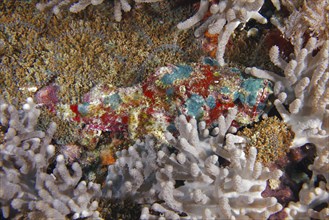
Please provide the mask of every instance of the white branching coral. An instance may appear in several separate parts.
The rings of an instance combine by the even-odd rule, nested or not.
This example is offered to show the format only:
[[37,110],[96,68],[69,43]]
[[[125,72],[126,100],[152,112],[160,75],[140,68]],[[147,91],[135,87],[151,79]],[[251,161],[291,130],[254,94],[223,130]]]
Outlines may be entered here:
[[[299,201],[295,202],[290,202],[286,208],[284,208],[284,212],[287,214],[289,219],[299,219],[303,220],[312,219],[329,219],[329,154],[329,138],[327,138],[317,142],[317,155],[314,160],[313,164],[310,165],[309,168],[312,172],[312,177],[309,181],[304,183],[299,193]],[[323,176],[325,179],[325,181],[319,180],[319,176]],[[323,207],[320,210],[319,207]]]
[[219,1],[219,3],[209,3],[212,1],[206,0],[200,0],[200,6],[198,12],[193,16],[185,21],[178,24],[177,27],[180,29],[187,29],[193,26],[205,18],[207,12],[209,11],[212,15],[195,30],[195,36],[198,37],[208,30],[209,34],[219,34],[218,39],[218,44],[216,57],[218,62],[222,65],[225,63],[224,58],[224,54],[226,45],[230,37],[234,31],[241,23],[244,24],[250,20],[250,19],[254,19],[263,24],[267,22],[266,18],[265,18],[258,12],[261,8],[264,3],[264,0],[229,0]]
[[319,187],[310,186],[309,184],[305,183],[299,193],[299,202],[290,202],[288,206],[284,210],[287,214],[289,219],[298,219],[302,220],[315,219],[329,219],[329,207],[324,208],[320,211],[316,211],[314,208],[319,205],[325,203],[329,204],[329,183],[320,182]]
[[49,167],[51,159],[55,154],[55,147],[50,144],[53,135],[56,129],[56,124],[52,122],[46,132],[35,130],[40,112],[31,98],[27,98],[27,103],[23,105],[23,111],[18,111],[12,106],[4,103],[0,96],[0,123],[3,129],[7,130],[4,136],[3,143],[0,143],[0,162],[1,166],[0,171],[0,198],[2,211],[4,218],[13,217],[26,216],[30,219],[64,219],[67,215],[72,214],[74,219],[87,217],[98,218],[99,214],[96,210],[98,206],[98,202],[95,199],[100,196],[100,185],[81,181],[82,173],[81,167],[78,163],[74,163],[70,169],[66,167],[63,155],[58,155],[55,168],[49,173]]
[[286,39],[289,39],[292,44],[298,47],[301,47],[303,43],[303,38],[306,33],[314,37],[317,37],[319,46],[323,44],[327,40],[329,40],[329,0],[299,1],[283,0],[282,3],[291,13],[288,18],[285,19],[281,22],[279,18],[273,17],[271,18],[271,22],[280,30]]
[[[246,156],[240,145],[244,139],[234,135],[230,138],[226,135],[234,118],[237,113],[236,109],[230,109],[227,117],[221,116],[219,120],[219,126],[211,132],[205,128],[204,122],[200,122],[198,127],[196,119],[186,120],[185,116],[178,117],[175,124],[179,134],[178,138],[167,132],[165,137],[173,148],[164,146],[154,158],[154,150],[149,147],[153,145],[152,139],[147,138],[144,144],[146,148],[137,146],[143,142],[136,144],[127,151],[123,151],[116,164],[109,166],[108,181],[110,196],[117,192],[123,197],[127,193],[138,201],[141,193],[148,198],[153,198],[149,201],[154,203],[149,207],[143,207],[141,219],[151,219],[155,217],[151,214],[150,209],[157,212],[163,213],[164,217],[170,219],[180,219],[179,213],[187,214],[188,218],[203,219],[225,219],[247,217],[254,219],[265,219],[282,208],[275,198],[263,198],[261,194],[270,178],[278,180],[282,173],[278,170],[270,170],[256,161],[257,148],[252,148]],[[222,168],[218,160],[220,155],[230,161],[230,165]],[[230,141],[229,146],[224,143],[225,134]],[[183,182],[183,184],[176,186],[177,182]],[[130,186],[138,188],[129,190]]]
[[38,3],[36,6],[38,10],[43,11],[47,9],[52,9],[52,12],[57,15],[61,12],[61,8],[70,6],[69,7],[70,12],[76,13],[81,11],[85,9],[87,6],[92,5],[97,5],[102,3],[104,1],[102,0],[81,0],[77,2],[73,0],[51,0],[46,3]]
[[[159,212],[164,212],[165,216],[170,218],[173,211],[179,213],[184,212],[193,218],[202,219],[231,219],[246,216],[252,219],[265,219],[282,208],[275,198],[263,198],[260,193],[265,189],[267,179],[279,179],[282,173],[281,171],[277,170],[271,172],[268,168],[263,167],[260,163],[256,162],[256,156],[257,152],[256,148],[251,148],[249,155],[245,155],[242,149],[237,146],[229,148],[228,152],[230,165],[224,168],[219,166],[218,157],[215,153],[218,146],[208,144],[212,137],[201,138],[194,118],[187,122],[184,116],[180,116],[177,123],[180,135],[176,138],[168,134],[167,139],[178,152],[177,154],[168,155],[161,151],[158,154],[158,162],[164,166],[157,174],[157,179],[161,185],[161,191],[158,197],[166,203],[156,203],[152,205],[152,209]],[[174,187],[177,180],[184,180],[184,185],[176,188]],[[226,125],[223,123],[219,125],[219,129],[228,129]],[[233,110],[228,114],[231,116],[237,113]],[[238,143],[241,141],[236,139]]]
[[[41,11],[45,11],[43,10],[51,9],[52,11],[55,15],[59,15],[61,11],[62,8],[69,7],[69,11],[73,13],[77,13],[83,10],[90,5],[97,5],[101,4],[105,0],[51,0],[46,3],[39,3],[35,6]],[[114,17],[116,21],[121,21],[122,17],[122,11],[127,12],[131,11],[131,6],[128,1],[129,0],[114,0]],[[162,0],[135,0],[136,3],[142,3],[157,2]]]
[[[246,72],[248,72],[257,77],[262,78],[266,78],[275,82],[274,91],[277,98],[274,103],[284,121],[290,125],[295,133],[295,138],[293,144],[293,148],[308,143],[316,143],[321,140],[328,137],[329,133],[329,111],[328,107],[329,101],[329,71],[328,67],[329,59],[329,41],[326,42],[314,57],[314,51],[316,50],[317,40],[314,38],[310,38],[304,48],[296,49],[297,53],[294,54],[294,58],[287,63],[279,57],[280,52],[277,46],[272,47],[270,51],[270,57],[273,63],[284,70],[284,77],[268,71],[260,70],[256,68],[247,68]],[[284,104],[287,104],[290,110],[286,110]]]
[[314,160],[314,163],[309,167],[313,172],[312,181],[315,182],[317,178],[318,175],[323,175],[323,176],[326,180],[327,183],[329,183],[329,149],[328,145],[329,141],[329,138],[325,139],[326,143],[327,144],[323,144],[320,148],[318,145],[317,150],[317,155]]
[[[299,201],[290,203],[284,210],[291,219],[329,219],[329,208],[324,208],[319,211],[316,210],[317,205],[325,204],[329,206],[329,196],[328,192],[329,186],[329,162],[328,158],[329,154],[329,108],[329,69],[328,65],[329,61],[329,40],[325,41],[321,47],[317,48],[317,38],[310,38],[303,48],[296,46],[294,56],[288,63],[279,57],[280,52],[277,46],[272,47],[270,51],[270,57],[272,62],[284,71],[284,76],[282,77],[274,73],[254,68],[247,68],[246,72],[261,78],[266,78],[275,82],[274,92],[277,97],[274,103],[283,120],[289,125],[295,133],[295,138],[291,147],[298,147],[308,143],[316,144],[316,156],[313,164],[308,167],[313,173],[312,178],[304,184],[302,189],[299,193]],[[326,182],[321,181],[317,184],[319,175],[321,175],[325,178]],[[288,105],[288,110],[284,107]]]
[[144,142],[139,140],[132,146],[130,146],[128,150],[123,150],[117,153],[118,158],[115,163],[108,168],[108,174],[106,180],[106,197],[115,198],[133,197],[136,202],[145,203],[150,203],[154,202],[155,195],[155,191],[150,189],[151,186],[156,183],[155,178],[155,172],[158,167],[156,163],[156,158],[155,145],[154,141],[150,136],[146,136]]

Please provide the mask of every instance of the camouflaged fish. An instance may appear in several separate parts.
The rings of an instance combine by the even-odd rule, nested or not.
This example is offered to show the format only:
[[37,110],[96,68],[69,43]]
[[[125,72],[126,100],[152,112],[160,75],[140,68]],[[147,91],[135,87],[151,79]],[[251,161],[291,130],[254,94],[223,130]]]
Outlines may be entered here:
[[163,138],[163,132],[173,127],[173,122],[176,116],[183,114],[189,117],[193,117],[199,120],[205,120],[209,126],[217,120],[220,115],[226,115],[229,108],[237,107],[238,113],[233,125],[237,127],[245,125],[258,120],[268,103],[268,98],[272,92],[272,85],[270,81],[264,79],[260,79],[245,75],[238,68],[221,67],[212,59],[206,57],[202,63],[194,63],[190,65],[171,65],[159,68],[153,75],[151,75],[142,83],[132,87],[122,88],[118,88],[111,85],[99,85],[85,95],[81,104],[60,107],[63,116],[71,120],[83,123],[86,129],[115,132],[126,132],[133,139],[137,138],[145,134],[152,134],[159,138]]

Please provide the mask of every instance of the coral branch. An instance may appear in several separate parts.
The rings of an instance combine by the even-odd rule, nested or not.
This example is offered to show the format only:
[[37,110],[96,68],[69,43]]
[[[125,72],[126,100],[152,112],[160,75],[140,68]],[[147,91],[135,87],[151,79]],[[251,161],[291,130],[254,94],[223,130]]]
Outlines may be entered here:
[[[129,195],[138,201],[141,194],[144,198],[151,198],[152,203],[151,210],[162,213],[166,218],[179,219],[179,213],[186,213],[188,217],[197,219],[208,218],[224,219],[231,218],[238,218],[247,216],[253,219],[265,219],[282,208],[274,197],[264,198],[260,195],[267,185],[267,180],[272,179],[278,180],[283,173],[278,170],[270,170],[256,161],[257,149],[251,147],[247,156],[241,147],[232,142],[230,148],[225,148],[224,136],[233,135],[227,133],[236,114],[236,109],[231,109],[227,117],[221,117],[215,137],[210,136],[202,121],[198,127],[195,119],[188,120],[182,115],[176,119],[175,124],[179,133],[178,137],[167,132],[165,137],[177,153],[169,153],[174,150],[165,145],[158,153],[155,160],[154,155],[154,149],[150,148],[152,141],[148,136],[144,143],[139,142],[129,149],[118,154],[119,158],[115,165],[110,166],[107,180],[109,196],[116,192],[123,197]],[[220,152],[219,148],[225,149],[225,157],[232,163],[227,167],[220,166],[216,152]],[[142,212],[141,219],[152,219],[157,216],[150,214],[149,207],[144,207]],[[141,175],[142,179],[137,178],[133,179],[131,173],[136,170],[137,164],[141,165],[137,169]],[[133,187],[133,194],[125,189],[128,181]],[[183,184],[176,186],[177,182],[182,180]],[[150,188],[141,187],[148,184]],[[155,173],[150,178],[149,173]],[[137,161],[135,165],[131,161]]]
[[23,215],[28,213],[28,219],[40,219],[44,218],[59,219],[64,219],[69,214],[73,214],[73,219],[89,217],[98,218],[99,214],[96,210],[98,206],[96,199],[100,196],[100,185],[92,183],[80,182],[82,175],[82,171],[79,163],[74,163],[71,168],[67,168],[65,164],[63,155],[58,155],[56,166],[50,174],[46,171],[49,169],[51,159],[55,154],[55,147],[50,144],[56,129],[56,124],[52,122],[46,132],[35,130],[40,112],[36,105],[31,98],[27,98],[27,103],[23,105],[23,111],[18,111],[12,106],[4,103],[0,96],[0,118],[1,126],[8,130],[5,134],[4,141],[0,146],[0,183],[1,187],[0,192],[2,213],[5,218]]
[[229,0],[221,1],[218,3],[208,3],[212,1],[204,0],[200,0],[200,6],[198,12],[193,16],[185,21],[178,24],[177,27],[180,29],[186,29],[190,28],[196,24],[204,19],[209,11],[210,15],[205,22],[198,27],[195,32],[195,36],[199,37],[204,34],[207,29],[210,34],[219,34],[218,39],[218,44],[216,56],[217,60],[221,66],[225,64],[224,57],[225,48],[228,41],[230,37],[238,26],[242,23],[244,24],[252,18],[263,24],[268,21],[258,12],[262,6],[264,2],[263,0],[241,0],[237,1]]

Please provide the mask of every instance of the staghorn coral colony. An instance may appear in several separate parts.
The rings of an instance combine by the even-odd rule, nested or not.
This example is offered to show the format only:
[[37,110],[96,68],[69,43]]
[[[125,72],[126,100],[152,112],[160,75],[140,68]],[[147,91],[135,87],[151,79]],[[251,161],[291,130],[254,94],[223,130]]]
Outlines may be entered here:
[[318,219],[329,219],[329,18],[329,0],[301,1],[273,0],[115,0],[111,1],[95,0],[5,0],[0,3],[0,167],[0,196],[1,218],[10,219]]

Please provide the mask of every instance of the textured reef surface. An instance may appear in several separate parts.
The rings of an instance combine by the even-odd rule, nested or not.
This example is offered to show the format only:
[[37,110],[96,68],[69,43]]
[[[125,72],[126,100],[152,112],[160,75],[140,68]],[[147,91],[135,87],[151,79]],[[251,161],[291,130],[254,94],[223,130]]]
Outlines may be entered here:
[[304,1],[296,0],[31,0],[2,0],[0,7],[0,219],[221,219],[282,219],[329,220],[329,0]]

